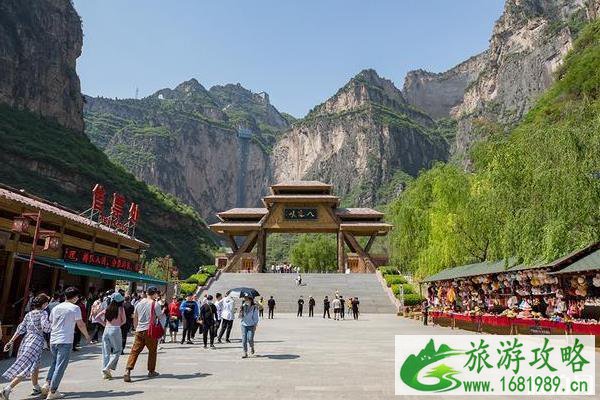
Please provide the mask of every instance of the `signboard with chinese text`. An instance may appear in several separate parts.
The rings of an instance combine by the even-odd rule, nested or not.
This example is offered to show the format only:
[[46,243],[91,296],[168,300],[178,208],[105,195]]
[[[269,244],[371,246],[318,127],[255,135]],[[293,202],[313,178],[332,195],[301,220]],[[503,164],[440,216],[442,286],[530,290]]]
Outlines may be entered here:
[[137,272],[141,270],[141,264],[130,260],[107,255],[97,254],[87,250],[66,248],[64,252],[64,260],[84,264],[94,265],[103,267],[126,270],[128,271]]
[[318,218],[317,208],[284,208],[284,218],[287,220],[317,220]]

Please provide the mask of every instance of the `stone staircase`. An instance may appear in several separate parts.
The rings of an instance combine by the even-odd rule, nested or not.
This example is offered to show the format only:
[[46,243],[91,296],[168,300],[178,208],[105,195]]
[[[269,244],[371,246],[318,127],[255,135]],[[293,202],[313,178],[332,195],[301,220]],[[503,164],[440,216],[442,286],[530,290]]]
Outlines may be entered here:
[[322,313],[324,296],[328,295],[331,301],[335,296],[336,289],[345,299],[349,296],[358,297],[360,304],[360,313],[396,313],[396,308],[388,296],[375,274],[302,274],[303,281],[301,286],[297,286],[295,280],[296,274],[250,273],[221,273],[219,277],[208,287],[207,292],[213,295],[218,292],[225,294],[229,289],[242,286],[255,288],[266,301],[270,296],[274,296],[276,303],[276,312],[283,313],[296,313],[298,296],[303,295],[305,302],[304,313],[308,312],[308,298],[312,295],[316,301],[315,315]]

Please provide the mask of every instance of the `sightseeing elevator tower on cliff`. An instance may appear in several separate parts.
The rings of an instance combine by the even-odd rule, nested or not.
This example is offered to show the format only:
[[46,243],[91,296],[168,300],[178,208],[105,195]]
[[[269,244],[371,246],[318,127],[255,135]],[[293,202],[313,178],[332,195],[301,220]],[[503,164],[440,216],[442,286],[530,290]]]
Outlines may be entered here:
[[253,133],[251,129],[246,127],[240,126],[237,131],[238,141],[238,148],[239,168],[237,176],[236,193],[236,207],[244,207],[246,204],[246,200],[245,185],[248,160],[249,143],[253,136]]

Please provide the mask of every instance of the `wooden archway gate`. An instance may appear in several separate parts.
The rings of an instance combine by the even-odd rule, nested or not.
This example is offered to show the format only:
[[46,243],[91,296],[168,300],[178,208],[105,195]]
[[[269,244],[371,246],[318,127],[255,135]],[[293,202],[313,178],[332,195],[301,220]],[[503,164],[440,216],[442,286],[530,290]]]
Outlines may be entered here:
[[[383,221],[383,213],[367,208],[339,208],[339,198],[331,193],[333,186],[319,182],[303,182],[280,183],[271,187],[271,194],[263,198],[264,208],[235,208],[218,214],[219,222],[210,226],[213,231],[225,237],[233,252],[229,255],[225,271],[233,271],[241,269],[241,259],[256,249],[256,258],[259,272],[266,268],[266,243],[268,233],[335,233],[337,237],[337,258],[339,271],[343,273],[346,263],[345,245],[358,257],[362,272],[375,272],[376,266],[370,254],[371,247],[376,237],[386,235],[392,226]],[[363,247],[356,238],[361,237],[369,237],[367,244]]]

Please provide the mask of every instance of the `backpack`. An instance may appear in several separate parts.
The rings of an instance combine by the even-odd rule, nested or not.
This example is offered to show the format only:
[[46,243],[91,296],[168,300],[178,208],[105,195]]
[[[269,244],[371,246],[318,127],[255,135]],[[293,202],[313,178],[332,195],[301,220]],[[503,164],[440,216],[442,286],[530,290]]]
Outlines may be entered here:
[[154,300],[151,304],[151,311],[149,327],[147,332],[148,336],[152,338],[157,340],[164,336],[165,331],[163,326],[160,322],[159,318],[157,318],[155,312],[155,307],[156,303]]
[[209,319],[214,319],[214,315],[212,307],[210,304],[206,303],[204,306],[206,310],[205,313],[205,315],[206,319],[211,320]]

